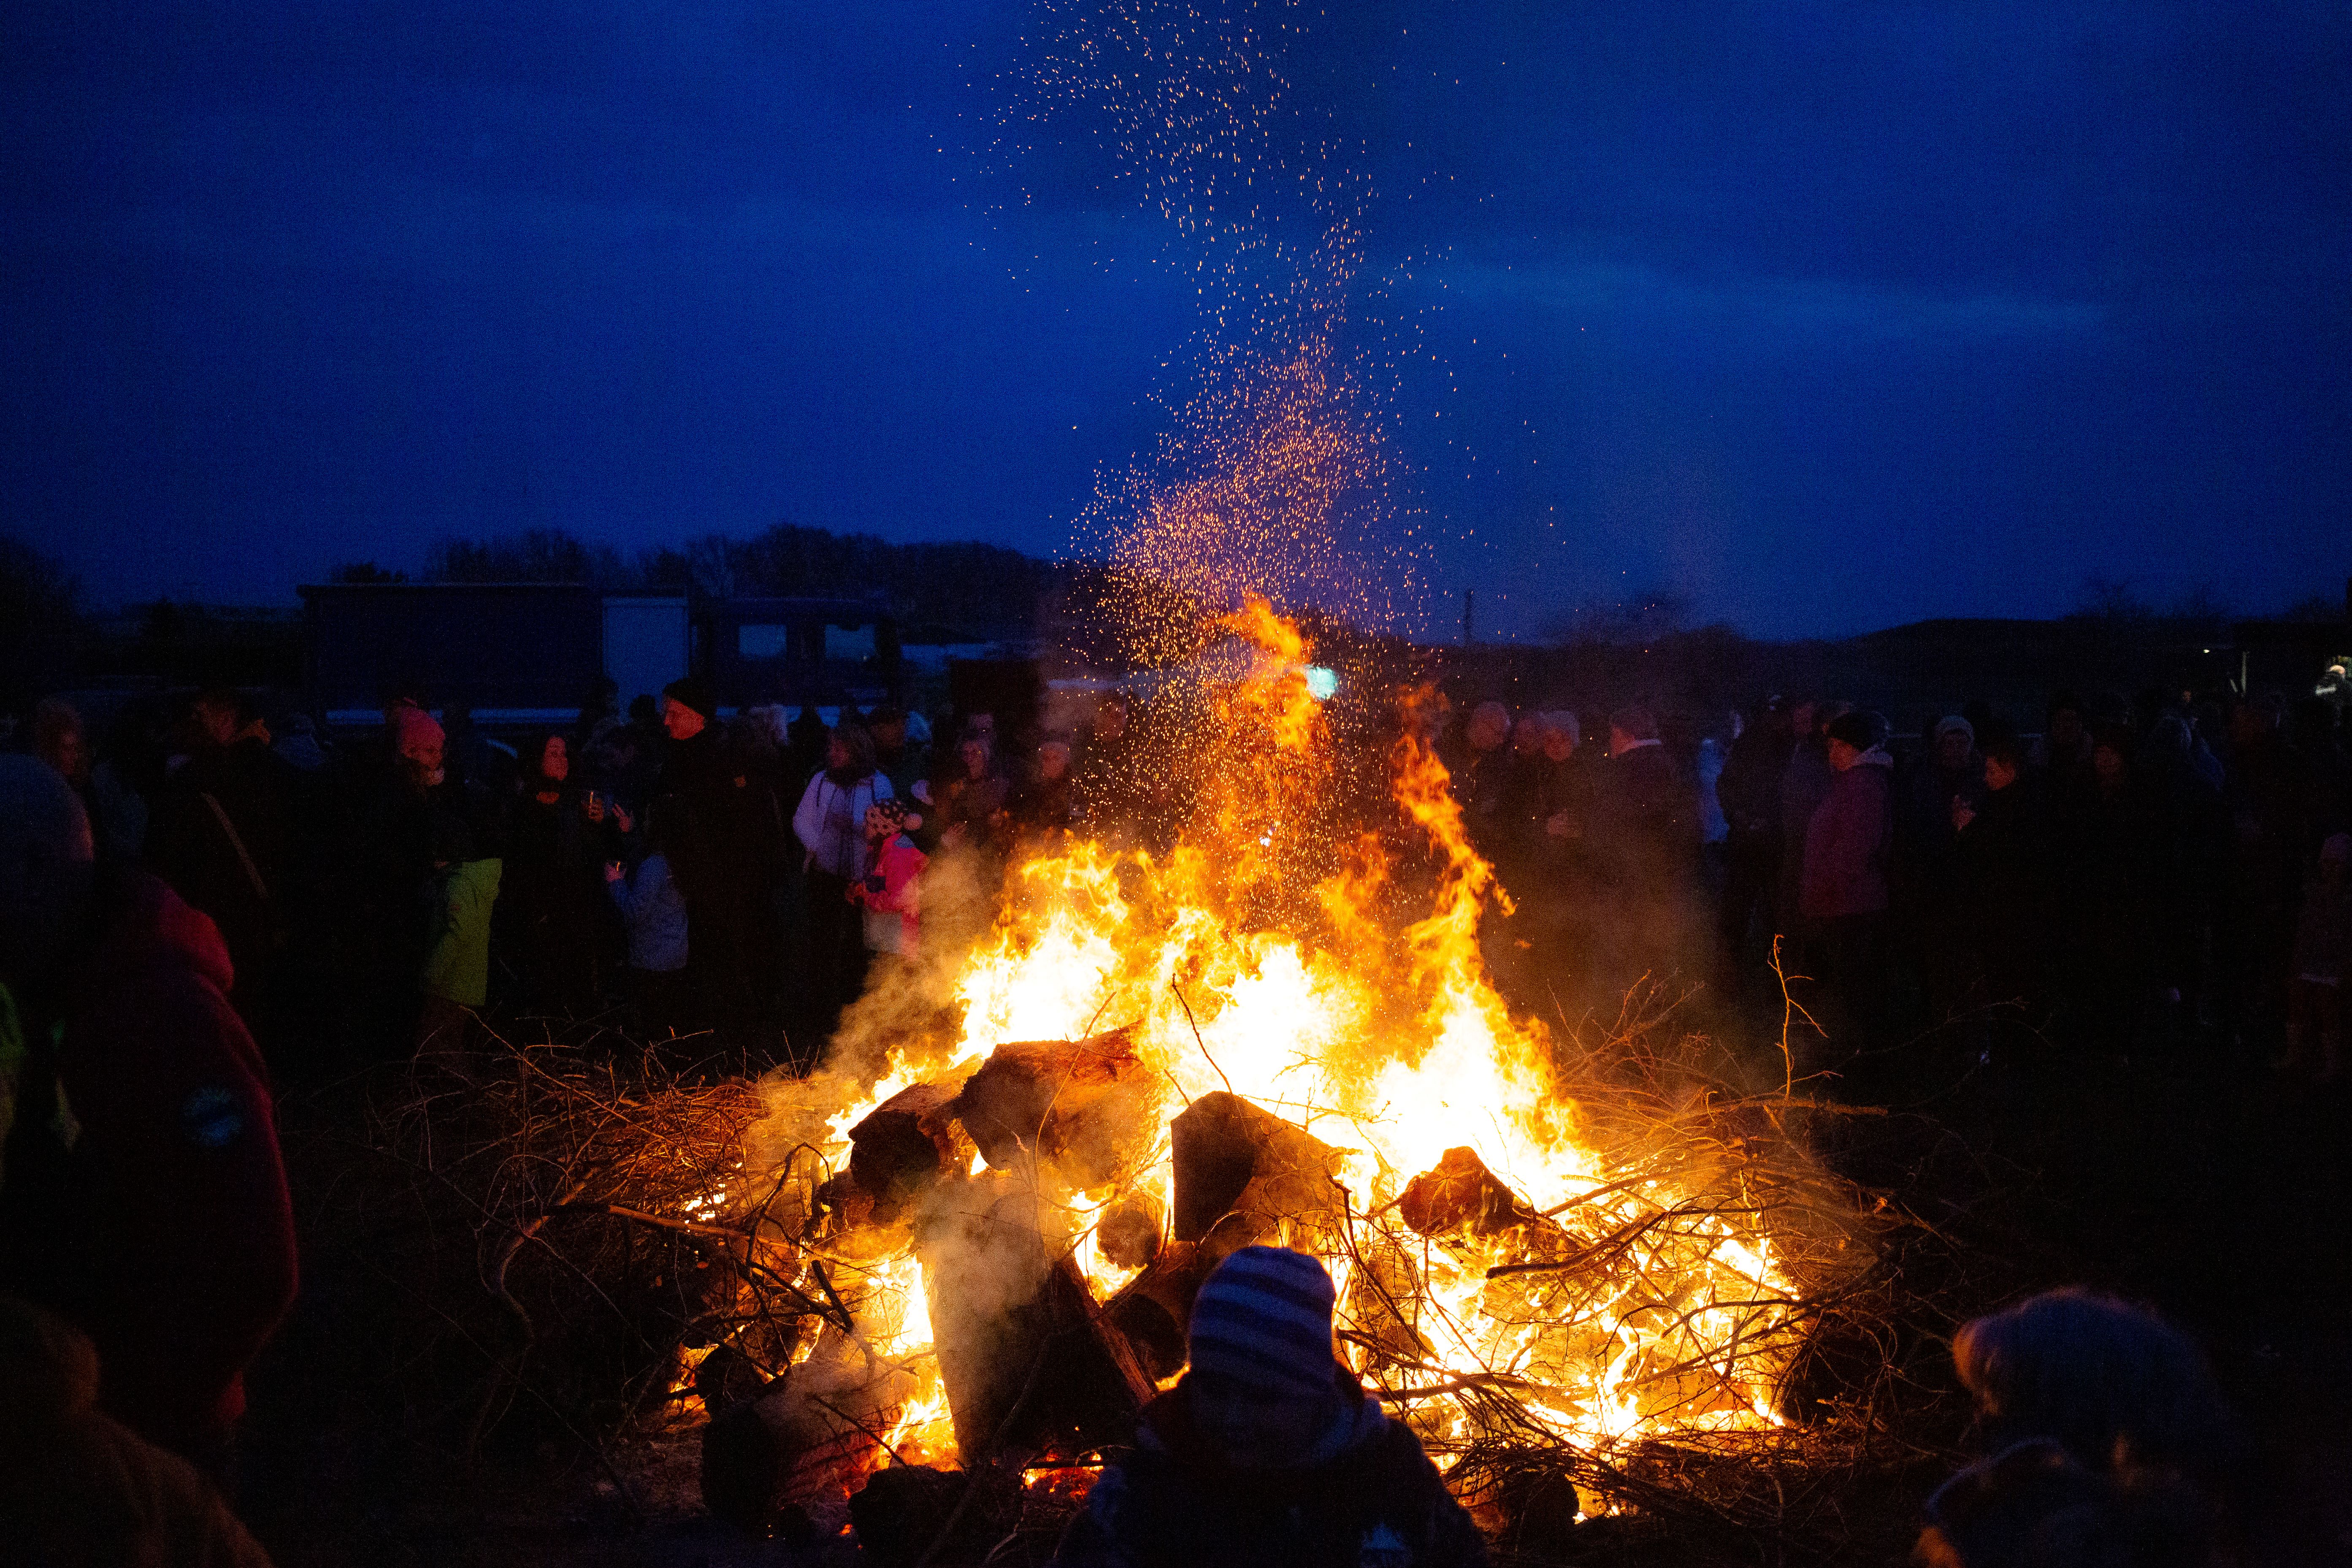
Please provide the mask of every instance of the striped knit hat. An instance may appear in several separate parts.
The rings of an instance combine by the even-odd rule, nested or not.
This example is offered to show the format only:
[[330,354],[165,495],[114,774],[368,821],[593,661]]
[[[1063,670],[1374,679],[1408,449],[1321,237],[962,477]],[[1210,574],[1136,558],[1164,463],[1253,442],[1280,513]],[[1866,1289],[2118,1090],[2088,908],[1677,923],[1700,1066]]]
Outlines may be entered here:
[[1309,1256],[1286,1248],[1253,1245],[1236,1251],[1220,1264],[1201,1289],[1192,1306],[1190,1329],[1191,1365],[1261,1389],[1313,1396],[1332,1387],[1335,1363],[1332,1331],[1335,1289],[1322,1263]]

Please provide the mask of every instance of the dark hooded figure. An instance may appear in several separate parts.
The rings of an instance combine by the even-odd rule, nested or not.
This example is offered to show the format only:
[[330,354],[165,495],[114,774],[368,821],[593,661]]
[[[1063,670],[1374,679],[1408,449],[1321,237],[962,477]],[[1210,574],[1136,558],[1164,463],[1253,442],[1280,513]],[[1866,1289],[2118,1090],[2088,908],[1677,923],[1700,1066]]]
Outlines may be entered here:
[[1487,1560],[1484,1542],[1408,1427],[1386,1415],[1332,1351],[1333,1283],[1318,1260],[1289,1249],[1253,1245],[1233,1253],[1211,1275],[1192,1306],[1189,1370],[1175,1389],[1153,1401],[1141,1415],[1134,1449],[1108,1466],[1053,1559],[1060,1568],[1476,1568]]
[[2109,1563],[2206,1568],[2243,1480],[2244,1444],[2202,1353],[2191,1341],[2154,1314],[2118,1300],[2077,1289],[2044,1293],[1964,1325],[1954,1342],[1954,1363],[1977,1408],[1976,1437],[1988,1458],[1954,1477],[1930,1500],[1918,1560],[1942,1568],[2006,1568],[2011,1564]]
[[223,689],[198,696],[189,715],[193,743],[184,764],[171,775],[155,810],[146,841],[147,861],[184,899],[210,916],[226,942],[238,977],[236,1000],[249,1017],[262,1010],[294,917],[289,884],[294,872],[297,779],[293,768],[271,751],[268,733],[239,693]]
[[585,791],[574,777],[570,740],[561,732],[546,734],[525,758],[512,817],[499,910],[501,936],[511,952],[529,1005],[558,1016],[583,1016],[593,1010],[611,963],[612,927],[599,882],[607,831],[618,824],[590,822]]
[[782,818],[781,808],[761,771],[740,757],[716,716],[716,699],[703,682],[688,677],[666,687],[659,715],[667,743],[653,805],[674,837],[672,870],[688,910],[692,963],[715,1020],[738,1026],[753,1022],[766,1010],[775,959],[773,909],[768,890],[781,866]]
[[295,1232],[267,1073],[252,1037],[226,998],[234,973],[215,925],[155,877],[130,870],[98,878],[86,818],[65,782],[31,757],[0,756],[0,1290],[47,1306],[91,1337],[104,1363],[100,1407],[143,1436],[216,1472],[228,1459],[232,1426],[244,1409],[243,1372],[289,1308],[295,1289]]

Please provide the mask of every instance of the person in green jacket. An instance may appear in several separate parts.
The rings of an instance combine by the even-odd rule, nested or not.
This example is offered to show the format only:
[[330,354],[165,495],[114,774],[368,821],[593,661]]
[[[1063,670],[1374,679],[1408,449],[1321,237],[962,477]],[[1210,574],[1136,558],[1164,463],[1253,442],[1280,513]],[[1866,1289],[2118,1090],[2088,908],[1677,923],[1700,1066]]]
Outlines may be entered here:
[[487,1000],[492,916],[503,868],[499,858],[477,858],[475,837],[464,817],[451,813],[436,820],[434,837],[435,877],[431,884],[432,931],[422,976],[424,1002],[418,1030],[418,1050],[461,1051],[467,1047],[472,1023],[472,1012]]

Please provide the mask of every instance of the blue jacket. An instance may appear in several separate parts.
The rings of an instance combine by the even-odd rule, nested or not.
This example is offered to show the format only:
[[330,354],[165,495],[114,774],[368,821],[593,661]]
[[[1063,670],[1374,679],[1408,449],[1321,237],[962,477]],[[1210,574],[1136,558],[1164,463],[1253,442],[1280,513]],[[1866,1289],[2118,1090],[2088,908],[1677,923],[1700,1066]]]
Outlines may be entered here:
[[687,907],[664,856],[648,856],[629,877],[606,884],[627,930],[628,963],[634,968],[657,973],[673,973],[685,967],[688,958]]

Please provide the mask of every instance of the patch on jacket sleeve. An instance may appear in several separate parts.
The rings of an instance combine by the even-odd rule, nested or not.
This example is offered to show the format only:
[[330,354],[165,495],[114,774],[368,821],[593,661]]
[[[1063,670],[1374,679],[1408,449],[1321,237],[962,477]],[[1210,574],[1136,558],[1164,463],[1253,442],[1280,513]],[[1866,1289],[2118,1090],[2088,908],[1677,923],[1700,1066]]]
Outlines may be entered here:
[[236,1097],[226,1087],[208,1085],[194,1089],[180,1110],[183,1131],[198,1148],[215,1150],[226,1147],[242,1134],[247,1125],[246,1114]]
[[1410,1568],[1412,1554],[1403,1540],[1385,1523],[1380,1523],[1362,1536],[1360,1549],[1359,1568]]

